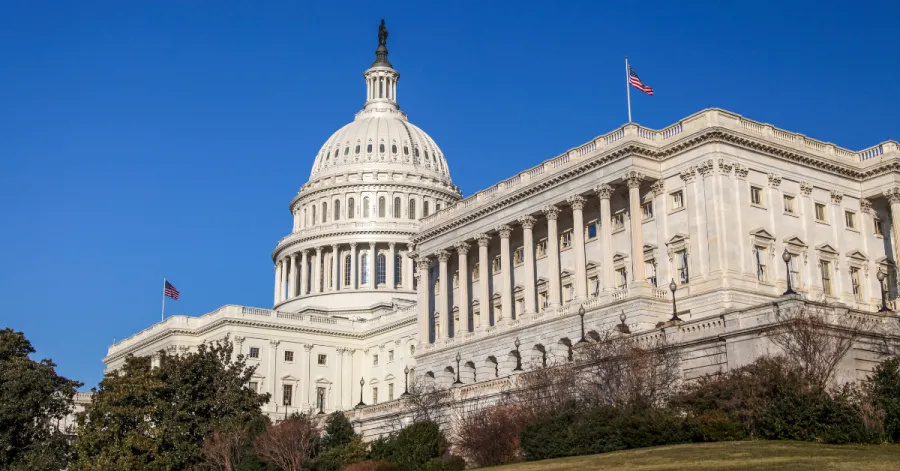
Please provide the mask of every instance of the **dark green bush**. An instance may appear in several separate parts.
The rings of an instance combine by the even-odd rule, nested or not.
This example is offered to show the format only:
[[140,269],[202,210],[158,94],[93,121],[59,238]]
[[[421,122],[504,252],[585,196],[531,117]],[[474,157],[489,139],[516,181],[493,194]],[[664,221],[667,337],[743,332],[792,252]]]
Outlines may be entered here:
[[894,358],[879,364],[869,378],[871,396],[875,404],[884,413],[883,421],[884,431],[887,439],[895,443],[900,443],[900,359]]
[[367,460],[354,463],[345,468],[343,471],[400,471],[398,464],[383,461]]
[[436,423],[429,421],[415,422],[402,430],[396,435],[375,440],[370,444],[370,458],[395,463],[404,471],[420,471],[425,469],[426,464],[434,458],[438,458],[445,454],[448,446],[446,438]]
[[339,471],[353,463],[366,460],[368,456],[368,446],[362,441],[361,437],[354,435],[348,443],[337,446],[332,446],[317,456],[315,460],[315,471]]
[[735,419],[718,410],[714,410],[705,413],[697,417],[691,422],[694,429],[694,441],[708,442],[744,440],[747,436],[742,424]]
[[465,469],[466,465],[465,460],[459,456],[451,455],[445,458],[433,458],[424,464],[421,469],[423,471],[461,471]]
[[332,413],[327,417],[324,432],[322,439],[322,447],[327,450],[332,447],[340,446],[348,444],[356,435],[350,422],[346,417],[343,412],[337,411]]

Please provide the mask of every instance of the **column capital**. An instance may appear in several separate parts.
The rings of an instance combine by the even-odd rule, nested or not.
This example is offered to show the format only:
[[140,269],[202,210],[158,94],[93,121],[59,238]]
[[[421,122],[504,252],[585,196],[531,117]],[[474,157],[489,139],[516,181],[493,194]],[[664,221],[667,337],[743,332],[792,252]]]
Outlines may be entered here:
[[269,342],[272,347],[274,348],[278,346],[281,342],[277,340],[270,340]]
[[830,195],[832,203],[839,204],[841,203],[843,196],[843,195],[840,191],[836,190],[830,190]]
[[406,256],[411,259],[414,260],[416,260],[420,254],[417,252],[413,250],[411,250],[406,252]]
[[777,189],[780,185],[782,181],[782,177],[780,175],[773,173],[768,173],[767,175],[768,179],[768,183],[771,188],[773,188]]
[[810,196],[812,192],[813,188],[812,184],[809,184],[811,183],[805,181],[801,181],[800,184],[800,190],[802,195],[805,196]]
[[339,244],[335,243],[334,242],[331,246],[333,251],[337,252],[336,251],[338,250]]
[[890,204],[900,204],[900,187],[895,187],[884,190],[883,195],[889,200]]
[[735,177],[740,180],[745,180],[749,173],[749,168],[742,164],[736,162],[732,165],[734,166]]
[[450,256],[450,252],[446,250],[440,250],[435,253],[435,255],[441,263],[445,263],[449,260]]
[[695,181],[697,170],[695,166],[692,166],[679,173],[680,178],[687,184]]
[[663,180],[659,179],[661,180],[657,180],[650,186],[651,192],[655,195],[653,196],[658,196],[664,193],[665,187]]
[[321,254],[323,247],[319,246],[315,248],[317,254]]
[[455,244],[456,251],[461,255],[463,255],[467,254],[470,248],[470,244],[464,241]]
[[860,206],[861,212],[866,213],[868,214],[872,212],[872,208],[873,208],[871,201],[870,201],[866,199],[860,199]]
[[614,191],[614,189],[611,185],[604,183],[595,186],[593,190],[596,195],[601,199],[610,199]]
[[639,188],[644,177],[642,173],[635,171],[630,171],[625,175],[624,179],[628,188]]
[[523,229],[529,229],[529,230],[533,228],[536,222],[536,218],[530,215],[526,215],[518,218],[518,222],[522,225]]
[[732,170],[734,166],[732,162],[730,162],[723,158],[719,158],[717,162],[718,162],[718,170],[719,174],[724,175],[730,175]]
[[481,247],[486,247],[489,245],[491,237],[489,234],[485,233],[480,233],[475,235],[475,237],[480,248]]
[[549,220],[557,220],[559,213],[559,208],[553,205],[549,205],[542,208],[542,212],[546,215],[544,216]]
[[390,249],[394,249],[396,245],[396,242],[389,242],[388,244]]
[[505,224],[501,224],[503,225],[497,226],[496,230],[498,233],[501,239],[507,239],[510,237],[512,230],[510,226]]
[[703,161],[697,166],[697,170],[704,179],[713,174],[714,166],[715,168],[712,158],[707,160]]
[[314,347],[314,345],[312,344],[303,344],[303,348],[308,352],[312,350]]
[[428,270],[430,267],[430,262],[427,257],[423,257],[419,258],[416,262],[417,268],[419,270]]
[[572,208],[574,210],[583,210],[586,199],[580,195],[570,195],[566,200]]
[[351,248],[355,249],[357,247],[358,243],[356,242],[350,242],[349,244]]
[[290,254],[289,255],[289,256],[292,260],[292,262],[295,261],[297,256],[300,255],[299,252],[294,252]]
[[243,342],[244,342],[245,338],[244,336],[235,336],[234,339],[234,343],[240,346]]

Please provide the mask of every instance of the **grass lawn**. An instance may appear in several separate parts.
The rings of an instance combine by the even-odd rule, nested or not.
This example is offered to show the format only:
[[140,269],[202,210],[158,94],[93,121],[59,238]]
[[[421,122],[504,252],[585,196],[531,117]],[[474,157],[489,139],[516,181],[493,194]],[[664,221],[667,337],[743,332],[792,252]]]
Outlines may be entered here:
[[488,468],[492,471],[550,471],[626,469],[630,471],[686,470],[844,470],[860,471],[900,469],[900,445],[824,445],[802,442],[778,441],[743,441],[678,445],[630,450],[601,454],[524,463]]

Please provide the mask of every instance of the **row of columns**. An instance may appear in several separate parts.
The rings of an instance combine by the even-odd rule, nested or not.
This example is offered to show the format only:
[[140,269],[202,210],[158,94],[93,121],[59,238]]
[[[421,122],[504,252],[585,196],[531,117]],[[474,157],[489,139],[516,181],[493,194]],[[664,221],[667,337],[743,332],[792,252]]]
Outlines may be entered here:
[[[629,189],[631,220],[631,278],[633,283],[644,283],[643,234],[641,212],[640,187],[644,177],[640,172],[629,172],[624,179]],[[588,299],[588,292],[583,210],[587,200],[584,196],[577,194],[565,198],[572,212],[575,267],[574,284],[576,301]],[[549,205],[540,210],[547,224],[548,290],[548,303],[550,307],[562,305],[558,217],[561,211],[556,205]],[[604,290],[616,289],[613,265],[611,209],[610,200],[615,189],[610,184],[599,184],[592,190],[600,202],[600,234],[602,250],[602,285]],[[524,253],[524,312],[517,314],[526,315],[537,312],[535,248],[533,230],[539,220],[533,215],[523,215],[516,220],[523,231]],[[495,324],[513,318],[513,284],[510,239],[513,229],[509,224],[501,224],[494,230],[500,239],[501,271],[501,312],[496,314]],[[430,291],[432,284],[427,281],[432,262],[430,255],[411,252],[410,257],[416,258],[419,278],[418,291],[418,327],[420,340],[430,339]],[[470,246],[467,241],[460,241],[453,246],[457,253],[460,277],[459,320],[454,326],[454,336],[476,328],[469,321],[468,253]],[[492,236],[486,232],[474,236],[478,246],[479,279],[474,298],[479,300],[481,315],[487,319],[492,305],[489,280],[490,261],[488,249]],[[449,325],[452,309],[450,303],[452,299],[448,281],[450,250],[441,249],[432,256],[438,260],[439,286],[434,311],[442,316],[442,325]],[[450,335],[449,329],[443,329],[435,336],[442,340]]]
[[396,102],[397,80],[393,75],[382,76],[372,75],[368,81],[368,100],[387,99]]
[[[377,257],[376,242],[368,243],[367,276],[365,285],[357,274],[358,259],[357,242],[348,243],[349,250],[341,244],[331,244],[330,252],[326,252],[327,247],[320,246],[313,249],[306,249],[286,255],[275,263],[275,281],[274,300],[275,304],[300,296],[345,290],[354,290],[364,287],[377,288]],[[395,289],[397,282],[395,278],[395,260],[397,253],[396,242],[389,242],[385,258],[385,289]],[[408,252],[401,250],[401,289],[413,290],[413,262]],[[330,286],[323,275],[325,255],[330,255],[332,261],[331,272],[327,275],[331,281]],[[349,274],[350,284],[345,286],[343,282],[345,256],[349,256],[351,260]],[[308,272],[312,261],[312,273]]]

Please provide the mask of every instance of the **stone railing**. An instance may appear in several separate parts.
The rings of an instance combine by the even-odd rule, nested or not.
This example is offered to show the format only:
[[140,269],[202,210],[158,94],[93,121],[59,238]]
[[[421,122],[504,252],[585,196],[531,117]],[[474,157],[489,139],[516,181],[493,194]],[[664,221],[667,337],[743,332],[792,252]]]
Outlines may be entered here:
[[366,321],[357,321],[343,318],[297,313],[234,305],[226,305],[214,311],[198,317],[174,315],[136,334],[115,343],[108,348],[108,355],[113,355],[169,330],[176,329],[196,330],[223,319],[239,319],[268,320],[292,326],[305,326],[319,330],[323,329],[339,333],[365,334],[374,329],[416,317],[415,304]]
[[346,221],[320,224],[300,229],[285,236],[276,244],[276,249],[296,240],[308,237],[332,233],[349,231],[353,232],[358,231],[398,231],[414,233],[418,230],[419,226],[418,221],[412,220],[397,220],[393,221]]
[[776,128],[771,125],[754,121],[724,110],[708,109],[682,119],[677,123],[660,130],[646,128],[636,124],[628,124],[538,165],[464,199],[420,220],[422,230],[427,230],[462,213],[468,212],[494,199],[552,175],[572,165],[603,153],[614,147],[619,147],[631,141],[658,147],[664,146],[693,134],[715,127],[725,128],[737,132],[758,136],[775,144],[783,145],[830,160],[857,165],[868,165],[870,160],[889,153],[900,153],[900,145],[895,141],[888,141],[860,151],[854,151],[794,133]]

